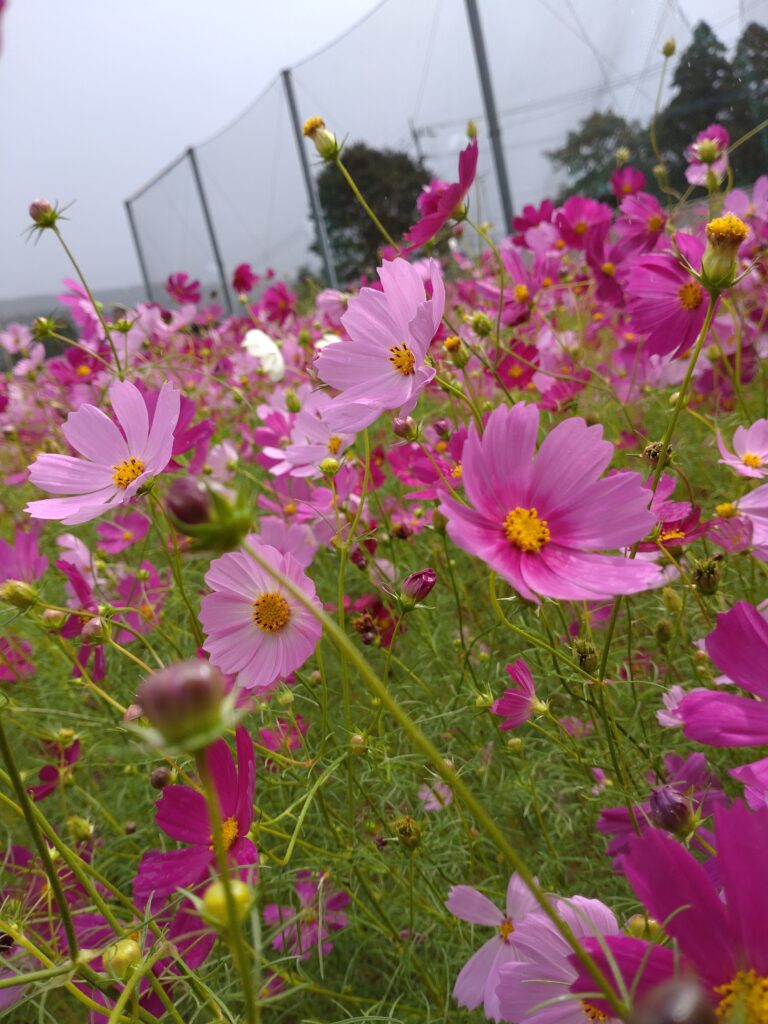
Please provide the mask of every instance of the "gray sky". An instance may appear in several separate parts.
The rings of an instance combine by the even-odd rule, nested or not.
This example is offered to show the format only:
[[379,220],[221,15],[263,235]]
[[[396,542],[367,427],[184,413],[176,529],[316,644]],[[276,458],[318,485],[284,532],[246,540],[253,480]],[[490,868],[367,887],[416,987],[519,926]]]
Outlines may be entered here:
[[[0,165],[0,299],[55,293],[70,270],[53,237],[44,236],[36,246],[23,239],[28,201],[39,196],[73,204],[63,229],[95,290],[133,285],[140,279],[123,209],[123,200],[192,143],[202,142],[237,116],[283,68],[320,49],[375,7],[375,0],[57,0],[11,0],[4,18],[0,76],[0,134],[4,149]],[[747,20],[767,20],[768,0],[480,0],[514,198],[518,204],[542,198],[555,184],[542,150],[553,147],[577,121],[598,106],[645,119],[653,106],[661,41],[672,33],[684,44],[690,25],[704,17],[730,46]],[[391,0],[358,30],[319,59],[296,69],[295,81],[302,117],[321,112],[340,134],[390,146],[412,145],[409,119],[419,128],[429,166],[445,177],[453,173],[466,119],[481,112],[476,75],[467,38],[463,0]],[[272,253],[290,237],[303,253],[309,232],[292,141],[282,126],[267,132],[258,156],[243,157],[238,188],[232,175],[240,149],[223,149],[211,171],[211,192],[230,219],[231,251],[227,252],[227,269],[252,255],[237,233],[239,220],[253,219],[241,234],[256,243],[273,232]],[[480,204],[492,219],[495,188],[481,128]],[[254,192],[241,218],[236,199],[248,183]],[[160,240],[176,231],[171,218],[158,227]],[[263,197],[268,213],[253,214],[257,196]],[[164,269],[199,271],[195,266],[173,265]],[[263,122],[275,119],[265,102]]]

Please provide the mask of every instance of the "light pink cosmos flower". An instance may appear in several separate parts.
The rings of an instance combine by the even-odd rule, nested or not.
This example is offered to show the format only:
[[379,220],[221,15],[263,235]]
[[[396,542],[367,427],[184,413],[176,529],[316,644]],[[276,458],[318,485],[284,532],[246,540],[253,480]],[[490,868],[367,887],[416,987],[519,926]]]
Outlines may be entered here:
[[[210,661],[224,673],[237,675],[237,684],[245,689],[267,690],[277,681],[301,666],[314,651],[322,631],[319,621],[282,585],[278,582],[245,550],[228,553],[213,561],[204,581],[214,591],[201,600],[200,618],[206,637],[203,647],[210,655]],[[254,542],[252,548],[272,566],[298,586],[319,607],[314,584],[291,554],[282,554],[270,545]]]
[[756,478],[768,476],[768,419],[759,419],[748,428],[740,426],[734,432],[732,442],[735,455],[726,448],[719,430],[717,434],[718,447],[722,458],[718,461],[733,468],[739,475]]
[[384,410],[399,409],[402,416],[411,413],[423,388],[435,377],[435,369],[425,365],[425,358],[431,341],[439,327],[445,303],[445,290],[439,263],[434,260],[427,261],[433,297],[427,298],[424,284],[418,270],[401,258],[384,262],[378,271],[382,289],[363,288],[351,302],[342,322],[350,340],[324,347],[314,365],[322,381],[342,392],[325,410],[324,419],[334,431],[354,433],[372,424]]
[[456,546],[482,559],[526,599],[538,603],[539,596],[568,600],[590,600],[643,591],[661,585],[664,580],[656,564],[601,553],[606,549],[625,548],[645,536],[655,523],[640,474],[622,471],[600,479],[613,454],[613,446],[603,438],[601,425],[588,426],[582,418],[566,418],[551,431],[535,454],[539,415],[537,407],[520,403],[511,408],[500,406],[489,416],[482,439],[473,424],[463,450],[462,477],[469,506],[444,495],[441,510],[448,520],[447,531]]
[[492,704],[490,709],[492,713],[505,719],[500,726],[501,731],[511,730],[521,725],[529,719],[537,708],[541,711],[542,705],[536,695],[533,680],[527,663],[521,658],[506,667],[506,671],[516,685],[512,688],[505,690],[504,694]]
[[180,394],[168,383],[163,385],[151,421],[145,399],[137,387],[128,381],[112,383],[108,393],[118,424],[94,406],[86,403],[69,415],[62,429],[68,442],[83,458],[57,454],[40,454],[29,469],[29,478],[36,486],[59,497],[29,502],[25,509],[34,518],[60,520],[69,526],[95,519],[109,509],[128,504],[140,488],[165,469],[171,457],[180,404]]
[[318,391],[309,395],[294,418],[289,445],[282,448],[264,447],[261,453],[276,462],[269,468],[272,475],[279,476],[288,473],[295,477],[321,476],[320,464],[330,456],[341,461],[341,457],[354,440],[354,434],[335,433],[325,416],[333,400],[325,391]]
[[461,885],[452,887],[445,905],[453,915],[472,924],[488,926],[496,929],[496,934],[477,951],[464,966],[458,976],[453,991],[454,997],[462,1008],[474,1009],[483,1004],[485,1016],[496,1021],[502,1019],[496,990],[500,979],[500,971],[504,964],[520,959],[515,942],[516,931],[534,915],[539,916],[540,912],[536,901],[516,872],[510,878],[506,893],[505,912],[501,911],[484,895],[472,887]]
[[424,784],[418,791],[418,796],[423,806],[424,811],[429,812],[438,812],[443,810],[451,804],[453,799],[453,794],[450,786],[440,780],[436,780],[430,784]]

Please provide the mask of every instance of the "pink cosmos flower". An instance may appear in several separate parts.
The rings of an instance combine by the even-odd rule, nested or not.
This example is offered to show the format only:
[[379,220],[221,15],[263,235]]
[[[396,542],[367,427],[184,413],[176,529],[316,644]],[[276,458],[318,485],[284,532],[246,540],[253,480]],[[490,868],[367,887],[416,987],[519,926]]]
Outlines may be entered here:
[[471,1010],[483,1005],[485,1016],[498,1022],[502,1016],[497,991],[501,969],[505,963],[520,959],[516,945],[516,934],[532,917],[540,914],[539,905],[516,873],[509,880],[506,895],[505,912],[501,911],[484,895],[472,887],[460,885],[451,888],[445,905],[453,915],[472,924],[494,927],[496,933],[474,954],[461,970],[454,985],[453,994],[459,1005]]
[[287,288],[284,283],[280,282],[265,291],[261,301],[261,305],[268,320],[282,326],[295,311],[298,296]]
[[425,812],[438,812],[443,810],[451,804],[453,799],[453,793],[450,787],[445,783],[439,780],[435,780],[432,784],[425,784],[419,789],[417,794]]
[[478,142],[474,140],[459,154],[459,181],[450,185],[433,179],[424,191],[417,202],[423,218],[405,233],[404,238],[409,244],[402,252],[407,253],[431,240],[450,219],[464,214],[461,208],[467,194],[475,179],[478,159]]
[[192,303],[193,304],[199,303],[201,299],[201,286],[199,280],[191,280],[187,273],[180,272],[175,274],[171,274],[168,278],[165,285],[165,289],[169,296],[180,304]]
[[611,176],[611,187],[613,192],[617,199],[622,199],[640,192],[645,188],[646,182],[646,178],[643,172],[638,169],[628,165],[616,170]]
[[[671,353],[682,356],[692,347],[704,323],[707,307],[707,297],[704,288],[690,273],[677,257],[670,253],[659,253],[641,257],[630,269],[626,293],[633,326],[638,333],[646,335],[646,350],[652,354],[665,355]],[[693,267],[699,267],[704,249],[704,241],[678,231],[675,239],[681,253]]]
[[232,287],[235,293],[239,295],[247,295],[259,281],[259,276],[254,273],[251,267],[248,263],[242,263],[235,268],[232,278]]
[[96,531],[99,538],[99,547],[107,554],[118,554],[132,545],[143,540],[149,529],[151,519],[135,511],[116,516],[113,522],[104,521],[97,526]]
[[[570,986],[579,974],[570,961],[571,947],[549,919],[541,915],[530,915],[516,934],[515,945],[518,959],[500,966],[497,993],[502,1019],[520,1024],[585,1024],[585,1020],[603,1020],[603,1015],[582,1002],[568,997]],[[558,899],[555,904],[558,914],[569,926],[577,939],[619,935],[620,929],[613,912],[599,900],[575,896],[568,899]]]
[[585,247],[588,233],[596,234],[604,238],[610,228],[612,212],[610,207],[593,199],[577,196],[570,196],[556,213],[555,222],[563,240],[569,247],[579,250]]
[[618,247],[624,254],[652,251],[663,231],[667,221],[665,212],[656,198],[640,191],[634,195],[627,196],[620,204],[620,215],[616,220],[614,227],[618,240]]
[[[660,831],[651,831],[630,841],[629,852],[621,859],[621,867],[641,904],[652,918],[660,922],[673,944],[657,945],[641,939],[618,935],[584,940],[584,945],[609,980],[617,969],[636,1000],[661,982],[687,973],[698,977],[720,1019],[738,1020],[742,1009],[744,1020],[760,1021],[768,967],[768,888],[763,883],[768,835],[768,807],[752,812],[738,802],[731,807],[718,806],[714,813],[718,872],[723,886],[720,893],[705,869],[683,845]],[[569,961],[578,974],[570,989],[577,993],[594,993],[595,983],[572,954]],[[611,1013],[607,1003],[588,997],[591,1004],[604,1013]]]
[[[284,756],[291,757],[293,751],[303,747],[303,739],[309,728],[309,723],[300,715],[295,715],[295,721],[282,717],[278,717],[273,728],[263,728],[259,730],[259,735],[262,745],[268,749]],[[281,767],[280,762],[267,758],[264,765],[271,771],[278,771]]]
[[426,298],[424,284],[418,270],[401,258],[385,262],[378,270],[382,289],[363,288],[351,302],[342,322],[351,340],[325,347],[316,359],[315,367],[321,379],[342,393],[326,408],[324,419],[333,430],[353,433],[373,423],[384,410],[400,409],[400,415],[406,415],[415,407],[419,394],[435,375],[435,370],[424,363],[430,342],[439,328],[445,301],[445,291],[439,263],[433,259],[427,262],[433,297]]
[[666,728],[679,728],[683,725],[683,720],[678,709],[686,693],[680,685],[673,685],[662,696],[663,710],[656,711],[656,718],[659,724]]
[[117,419],[117,424],[94,406],[86,403],[69,415],[62,429],[67,441],[83,458],[57,454],[40,454],[28,470],[31,482],[42,489],[60,497],[29,502],[25,509],[33,518],[62,520],[66,525],[75,525],[96,518],[108,509],[127,504],[140,488],[165,469],[171,456],[175,429],[179,413],[179,392],[168,383],[163,385],[151,421],[145,400],[136,386],[125,381],[113,383],[109,389],[109,397]]
[[[206,881],[215,869],[216,859],[211,840],[212,829],[205,798],[202,792],[189,786],[173,785],[166,787],[156,805],[156,823],[171,839],[187,844],[184,848],[166,851],[153,850],[143,855],[134,884],[134,893],[142,905],[155,896],[163,901],[179,889],[193,889]],[[229,861],[244,879],[258,864],[258,851],[248,836],[254,818],[255,757],[252,743],[246,729],[240,726],[236,731],[237,762],[224,739],[216,740],[206,751],[206,762],[217,792],[221,821],[221,837],[228,854]]]
[[[226,673],[237,674],[237,684],[245,689],[267,690],[279,679],[287,676],[302,665],[314,651],[322,631],[318,620],[244,550],[228,553],[213,561],[205,577],[206,584],[214,591],[202,599],[200,618],[206,637],[204,648],[210,655],[212,663]],[[253,543],[252,547],[271,565],[295,584],[319,607],[314,584],[294,558],[262,543]]]
[[733,468],[739,475],[756,478],[768,477],[768,419],[759,419],[746,429],[740,426],[735,430],[732,441],[735,454],[730,453],[724,443],[719,430],[717,434],[718,446],[721,456],[720,462]]
[[345,892],[333,889],[326,873],[314,877],[311,871],[298,871],[294,888],[299,901],[298,910],[291,905],[266,904],[263,909],[263,918],[268,925],[280,929],[272,941],[273,948],[306,960],[310,958],[313,948],[320,947],[324,956],[328,956],[334,947],[330,935],[347,925],[348,919],[343,911],[350,901],[349,895]]
[[38,771],[39,784],[28,787],[28,791],[34,801],[39,801],[55,792],[71,772],[80,755],[80,741],[76,736],[71,742],[65,743],[57,740],[51,741],[44,741],[43,747],[48,757],[52,759],[54,763],[45,765]]
[[518,727],[528,720],[540,704],[535,692],[533,680],[527,663],[521,658],[506,667],[506,671],[516,685],[512,688],[505,690],[503,696],[495,701],[491,706],[491,712],[505,719],[499,727],[504,732]]
[[519,403],[510,409],[501,405],[489,416],[482,439],[473,424],[462,454],[463,480],[470,507],[451,497],[444,497],[441,510],[448,520],[448,533],[457,546],[482,559],[526,599],[537,603],[540,596],[569,600],[591,600],[650,589],[663,583],[657,566],[601,553],[605,549],[627,547],[644,536],[656,521],[647,507],[647,496],[639,473],[622,472],[600,479],[612,456],[613,446],[602,438],[602,426],[587,426],[583,418],[567,418],[553,429],[535,454],[539,417],[536,407]]
[[294,477],[321,476],[320,463],[331,456],[341,461],[341,456],[354,441],[353,434],[335,433],[326,417],[333,400],[323,391],[316,391],[308,397],[295,417],[291,433],[290,443],[283,448],[264,447],[263,454],[276,462],[270,468],[271,473],[278,476],[289,472]]
[[723,179],[728,167],[728,156],[727,151],[730,139],[728,131],[720,125],[712,124],[697,135],[695,141],[686,148],[685,155],[690,164],[684,173],[689,184],[705,186],[710,173],[714,176],[716,183]]
[[18,580],[29,583],[33,582],[43,575],[48,566],[48,559],[39,553],[37,534],[33,531],[16,530],[14,536],[12,544],[0,537],[0,582],[7,580]]

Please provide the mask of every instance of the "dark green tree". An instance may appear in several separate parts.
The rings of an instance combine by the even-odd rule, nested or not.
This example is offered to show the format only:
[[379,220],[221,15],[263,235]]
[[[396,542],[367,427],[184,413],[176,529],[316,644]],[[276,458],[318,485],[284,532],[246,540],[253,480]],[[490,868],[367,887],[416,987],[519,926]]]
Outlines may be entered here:
[[[422,188],[430,179],[430,175],[423,165],[414,161],[407,153],[393,150],[377,150],[359,141],[343,149],[343,161],[368,202],[394,239],[398,239],[417,218],[416,201]],[[360,206],[342,175],[333,164],[326,164],[318,176],[318,190],[339,280],[348,282],[362,274],[373,274],[378,263],[378,251],[384,242],[380,234]],[[317,253],[318,247],[316,242],[313,248]]]
[[[730,130],[732,144],[768,118],[768,29],[752,22],[746,28],[738,41],[732,65],[736,88],[736,95],[732,105]],[[759,133],[736,149],[732,155],[732,164],[736,181],[741,184],[749,184],[762,174],[768,173],[768,128],[764,128]]]
[[624,148],[629,149],[631,165],[645,172],[650,190],[653,185],[652,169],[654,162],[647,132],[639,122],[626,120],[609,109],[605,112],[595,111],[579,124],[578,128],[568,133],[565,144],[561,148],[545,153],[556,169],[565,172],[568,177],[568,183],[558,196],[558,202],[575,192],[608,201],[612,196],[610,178],[617,166],[616,157],[617,150]]

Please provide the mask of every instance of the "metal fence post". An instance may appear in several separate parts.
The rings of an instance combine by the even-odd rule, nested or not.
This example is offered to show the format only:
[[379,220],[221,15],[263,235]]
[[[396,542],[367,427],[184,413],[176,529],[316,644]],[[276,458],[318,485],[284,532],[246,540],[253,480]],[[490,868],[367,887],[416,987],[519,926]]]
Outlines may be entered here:
[[153,301],[152,289],[142,248],[141,249],[140,239],[132,209],[130,200],[126,200],[124,204],[129,224],[129,227],[137,257],[147,297],[150,301]]
[[281,73],[302,169],[306,189],[317,233],[318,242],[326,276],[331,287],[338,289],[338,280],[315,181],[310,168],[294,93],[290,69],[284,69]]
[[501,136],[490,74],[487,59],[477,0],[465,0],[467,13],[483,99],[498,186],[505,222],[505,232],[512,229],[513,205],[501,140]]
[[209,239],[218,271],[222,289],[223,297],[229,313],[234,313],[221,253],[219,248],[198,165],[194,147],[190,147],[187,152],[193,176],[197,190]]

